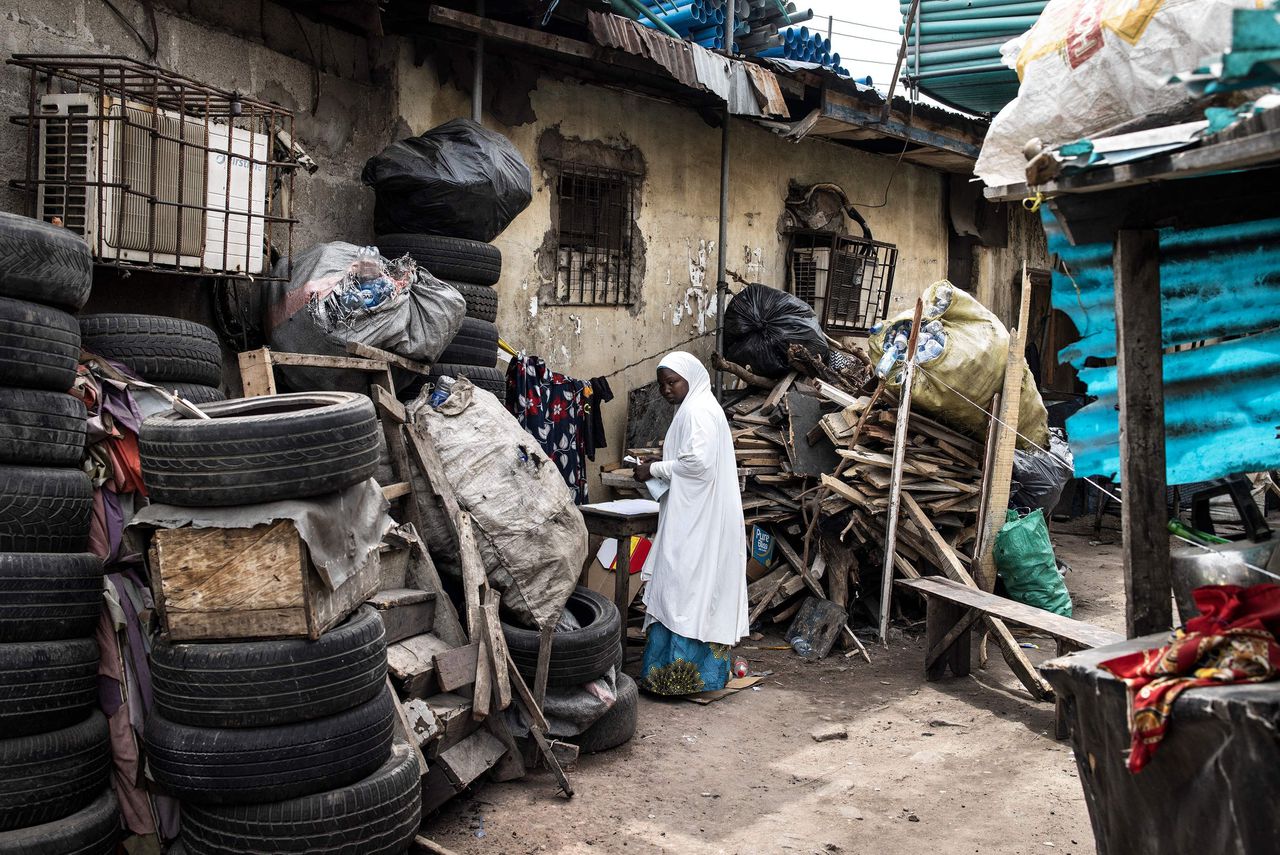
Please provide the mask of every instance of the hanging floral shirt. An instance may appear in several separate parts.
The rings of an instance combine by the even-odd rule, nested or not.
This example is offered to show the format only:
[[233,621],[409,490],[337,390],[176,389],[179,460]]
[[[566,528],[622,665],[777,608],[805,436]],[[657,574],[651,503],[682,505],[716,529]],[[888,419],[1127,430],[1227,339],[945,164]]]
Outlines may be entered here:
[[507,407],[529,433],[537,439],[545,452],[555,463],[573,493],[576,505],[589,502],[586,470],[586,431],[584,427],[586,383],[550,370],[540,357],[522,355],[510,361],[508,369]]

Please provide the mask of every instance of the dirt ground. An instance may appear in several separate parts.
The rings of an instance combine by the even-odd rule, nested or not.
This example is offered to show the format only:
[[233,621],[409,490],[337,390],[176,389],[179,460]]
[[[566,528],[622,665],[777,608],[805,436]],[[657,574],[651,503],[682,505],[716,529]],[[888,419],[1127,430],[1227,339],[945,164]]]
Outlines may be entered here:
[[[757,686],[707,706],[641,696],[637,738],[617,750],[582,758],[571,776],[577,793],[569,802],[557,796],[550,774],[540,771],[517,783],[484,785],[469,798],[455,799],[425,826],[434,840],[462,855],[544,853],[670,853],[674,855],[785,853],[849,853],[853,855],[915,855],[1063,853],[1093,855],[1095,848],[1071,750],[1053,738],[1053,704],[1033,702],[992,646],[987,669],[974,668],[971,677],[928,683],[923,680],[923,626],[916,632],[897,632],[888,650],[871,646],[872,664],[836,653],[819,663],[807,664],[790,652],[759,649],[782,643],[775,633],[736,648],[756,672],[774,672]],[[1124,603],[1118,520],[1108,519],[1099,538],[1088,520],[1053,527],[1056,554],[1073,568],[1067,579],[1079,618],[1122,633]],[[1040,648],[1026,651],[1034,663],[1052,657],[1053,642],[1027,636],[1015,628],[1015,636]],[[810,734],[833,723],[847,727],[848,739],[818,742]]]

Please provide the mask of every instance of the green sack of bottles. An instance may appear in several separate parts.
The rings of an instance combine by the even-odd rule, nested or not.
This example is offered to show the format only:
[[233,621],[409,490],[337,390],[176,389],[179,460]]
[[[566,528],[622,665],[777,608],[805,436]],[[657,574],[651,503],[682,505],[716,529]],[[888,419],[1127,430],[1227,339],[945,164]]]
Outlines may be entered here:
[[1058,571],[1044,513],[1040,508],[1024,516],[1013,510],[1007,511],[1006,522],[997,533],[994,549],[994,557],[999,575],[1011,599],[1070,618],[1073,612],[1072,602],[1063,577]]

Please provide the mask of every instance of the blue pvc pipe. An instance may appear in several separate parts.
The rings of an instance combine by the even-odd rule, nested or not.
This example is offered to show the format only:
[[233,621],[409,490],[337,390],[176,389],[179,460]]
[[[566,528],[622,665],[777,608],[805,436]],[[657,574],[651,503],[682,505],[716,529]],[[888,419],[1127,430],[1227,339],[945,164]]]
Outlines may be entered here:
[[754,55],[761,57],[776,58],[785,58],[785,48],[780,46],[776,46],[758,52]]

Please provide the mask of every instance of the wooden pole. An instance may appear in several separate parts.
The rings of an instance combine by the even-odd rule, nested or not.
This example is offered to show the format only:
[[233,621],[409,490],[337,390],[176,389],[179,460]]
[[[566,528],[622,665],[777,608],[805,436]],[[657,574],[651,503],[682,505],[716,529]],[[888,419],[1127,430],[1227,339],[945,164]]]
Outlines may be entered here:
[[923,309],[923,299],[918,297],[913,317],[912,327],[904,360],[903,378],[896,426],[890,488],[890,501],[887,517],[883,564],[879,630],[881,643],[887,647],[887,632],[890,618],[897,522],[900,504],[902,476],[908,433],[912,383],[916,364],[916,347]]
[[1116,316],[1122,500],[1121,509],[1126,598],[1126,627],[1129,638],[1168,630],[1172,623],[1166,495],[1166,467],[1162,361],[1163,351],[1161,315],[1158,233],[1152,230],[1120,230],[1116,236],[1113,260]]

